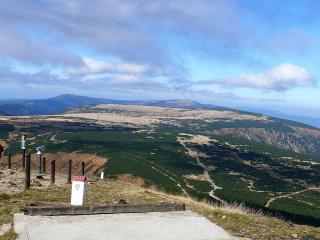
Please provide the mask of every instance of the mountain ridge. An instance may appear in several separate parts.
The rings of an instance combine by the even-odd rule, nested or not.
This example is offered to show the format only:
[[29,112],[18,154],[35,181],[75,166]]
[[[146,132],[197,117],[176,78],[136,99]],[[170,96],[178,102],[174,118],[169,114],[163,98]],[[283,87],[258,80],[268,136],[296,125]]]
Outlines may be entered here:
[[20,99],[16,99],[0,100],[0,112],[9,115],[23,116],[28,115],[44,115],[53,114],[67,109],[71,107],[77,107],[85,105],[112,104],[137,105],[154,106],[177,108],[181,108],[194,109],[198,108],[209,109],[228,109],[226,108],[209,104],[204,104],[188,99],[157,100],[119,100],[100,98],[96,98],[77,95],[68,94],[65,94],[54,97],[45,99],[25,99],[27,100]]
[[238,109],[245,111],[253,112],[262,114],[282,119],[285,119],[302,123],[320,128],[320,118],[316,117],[310,117],[297,115],[287,114],[279,111],[275,111],[267,109],[260,108],[244,107],[239,107]]
[[98,98],[69,94],[65,94],[45,99],[4,99],[0,100],[0,115],[5,116],[12,116],[47,115],[59,113],[66,111],[70,108],[74,107],[78,107],[86,105],[111,104],[136,105],[147,106],[153,106],[173,108],[192,109],[219,110],[226,110],[251,114],[252,115],[266,115],[277,118],[305,124],[311,127],[320,128],[320,119],[306,118],[297,116],[293,116],[268,110],[250,109],[252,108],[240,107],[239,109],[231,108],[209,104],[204,104],[193,100],[187,99],[156,100],[119,100],[103,98]]

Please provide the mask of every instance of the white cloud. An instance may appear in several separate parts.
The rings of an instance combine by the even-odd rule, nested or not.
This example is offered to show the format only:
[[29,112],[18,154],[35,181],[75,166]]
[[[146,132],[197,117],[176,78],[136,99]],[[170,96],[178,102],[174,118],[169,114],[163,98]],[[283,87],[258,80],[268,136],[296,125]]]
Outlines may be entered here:
[[232,87],[240,87],[262,89],[267,89],[279,91],[284,91],[292,88],[310,86],[313,84],[313,80],[311,76],[306,69],[300,66],[288,63],[284,63],[266,71],[257,74],[241,75],[236,77],[224,79],[206,81],[201,83],[207,83],[225,85]]
[[149,66],[144,64],[124,63],[112,63],[91,58],[87,57],[83,57],[83,66],[76,68],[71,68],[70,67],[69,72],[73,74],[86,74],[93,73],[97,74],[104,73],[113,73],[132,74],[140,74],[148,72],[151,68]]
[[102,77],[98,75],[88,75],[81,78],[81,82],[87,83],[90,82],[102,82],[100,81],[110,84],[108,83],[119,84],[126,84],[143,83],[145,80],[136,75],[125,74],[121,74],[121,75],[110,76],[106,77]]

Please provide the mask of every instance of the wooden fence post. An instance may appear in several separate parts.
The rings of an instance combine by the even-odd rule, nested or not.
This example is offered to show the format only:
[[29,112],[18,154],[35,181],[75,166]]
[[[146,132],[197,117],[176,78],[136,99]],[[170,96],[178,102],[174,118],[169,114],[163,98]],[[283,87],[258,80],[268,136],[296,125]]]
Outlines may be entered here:
[[69,160],[67,164],[67,183],[70,184],[71,184],[72,172],[72,160]]
[[12,155],[10,152],[8,155],[8,169],[11,169],[11,159]]
[[85,174],[85,163],[83,162],[81,162],[80,173],[81,176],[84,176]]
[[22,158],[22,168],[25,169],[26,159],[26,149],[23,149]]
[[42,174],[42,155],[40,154],[38,155],[39,169],[39,174]]
[[30,187],[30,166],[31,156],[32,155],[28,154],[25,159],[25,171],[24,186],[25,190],[29,189]]
[[51,184],[54,184],[55,182],[55,160],[52,160],[51,163]]
[[42,165],[41,163],[42,167],[42,173],[46,173],[46,159],[44,156],[42,159]]

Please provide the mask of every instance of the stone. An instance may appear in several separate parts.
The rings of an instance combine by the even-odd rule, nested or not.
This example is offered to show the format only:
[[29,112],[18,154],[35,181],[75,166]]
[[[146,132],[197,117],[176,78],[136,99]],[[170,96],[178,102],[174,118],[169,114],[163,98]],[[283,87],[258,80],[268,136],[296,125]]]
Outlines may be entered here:
[[8,184],[10,186],[17,186],[17,184],[11,181],[9,181]]
[[128,204],[128,201],[124,199],[120,199],[118,203],[121,204]]
[[41,186],[43,185],[37,180],[33,179],[32,181],[32,185],[40,187]]
[[39,203],[37,202],[29,202],[25,205],[28,207],[40,206],[39,205]]

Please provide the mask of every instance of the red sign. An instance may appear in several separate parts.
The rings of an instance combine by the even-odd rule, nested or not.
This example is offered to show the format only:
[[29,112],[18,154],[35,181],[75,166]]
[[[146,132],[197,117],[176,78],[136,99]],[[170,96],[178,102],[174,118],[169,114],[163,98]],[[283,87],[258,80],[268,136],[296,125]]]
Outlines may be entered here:
[[86,176],[75,176],[74,179],[74,181],[84,182],[88,181],[87,180]]
[[1,159],[2,154],[4,150],[4,149],[2,145],[0,145],[0,157]]

